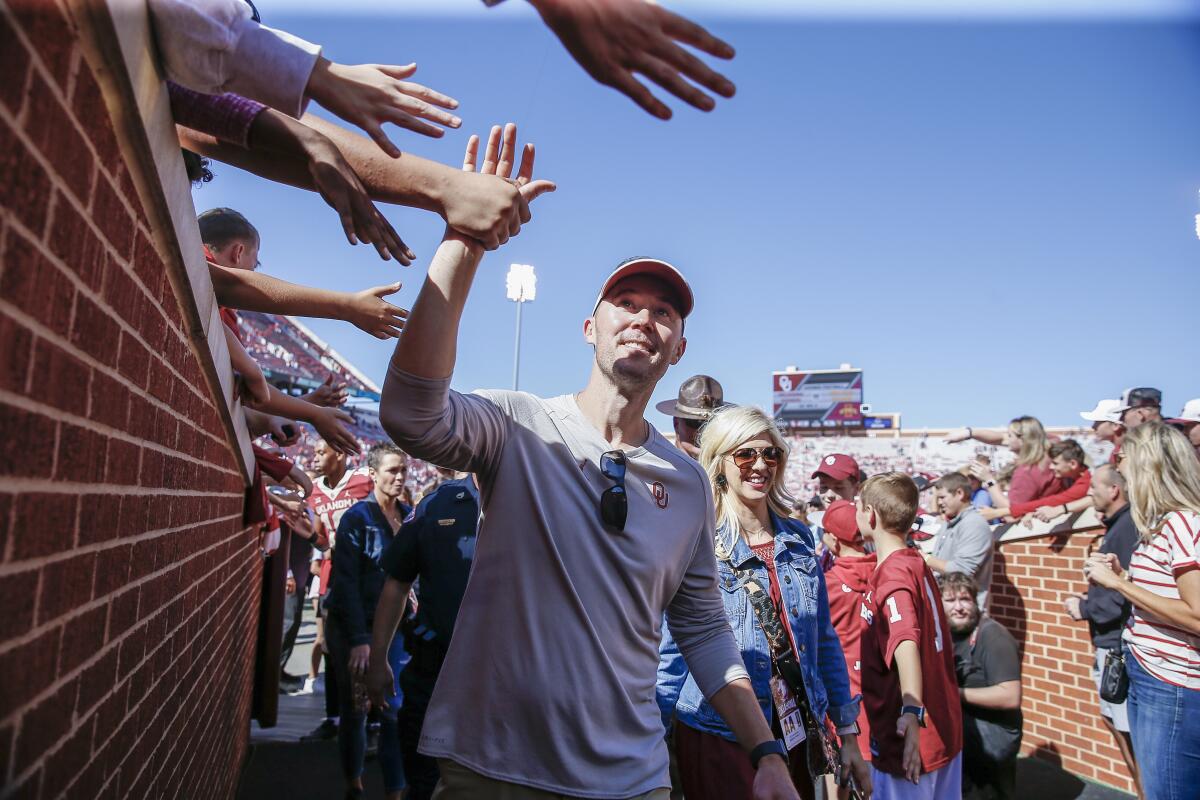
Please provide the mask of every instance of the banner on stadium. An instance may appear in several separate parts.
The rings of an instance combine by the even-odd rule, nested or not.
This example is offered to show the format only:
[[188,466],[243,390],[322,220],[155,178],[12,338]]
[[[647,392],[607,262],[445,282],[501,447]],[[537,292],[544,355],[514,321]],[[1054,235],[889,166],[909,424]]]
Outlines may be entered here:
[[863,421],[863,427],[867,429],[893,429],[895,425],[895,418],[891,416],[882,417],[874,416],[864,416]]
[[808,428],[862,428],[864,420],[861,407],[863,400],[863,370],[815,370],[806,372],[786,371],[773,373],[773,411],[775,419],[789,427]]

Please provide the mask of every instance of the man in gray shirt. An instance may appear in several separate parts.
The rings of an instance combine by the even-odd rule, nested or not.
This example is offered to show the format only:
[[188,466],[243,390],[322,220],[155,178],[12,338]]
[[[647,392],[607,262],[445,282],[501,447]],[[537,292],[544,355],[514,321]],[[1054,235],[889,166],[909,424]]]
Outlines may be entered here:
[[[518,392],[488,391],[465,395],[450,390],[459,322],[484,247],[449,229],[436,254],[389,368],[381,405],[383,427],[407,452],[436,464],[476,473],[482,489],[483,515],[474,563],[449,649],[424,723],[420,751],[440,760],[439,800],[544,797],[543,793],[590,798],[667,798],[667,755],[654,693],[663,612],[699,684],[759,766],[754,794],[758,800],[795,799],[786,764],[755,698],[718,594],[713,546],[714,516],[708,481],[699,466],[664,440],[642,416],[658,381],[685,353],[684,319],[692,308],[692,290],[674,267],[656,258],[625,261],[605,281],[592,314],[584,323],[584,337],[595,353],[588,385],[577,394],[545,399]],[[515,131],[505,128],[503,150],[495,128],[483,169],[508,177],[515,159]],[[532,179],[532,150],[526,149],[516,183],[529,201],[553,185]],[[475,166],[474,141],[468,146],[467,167]]]
[[971,503],[972,487],[967,477],[957,471],[945,474],[934,484],[939,510],[949,522],[937,535],[932,555],[926,555],[926,563],[938,575],[959,572],[973,577],[979,586],[977,604],[981,612],[987,613],[993,565],[994,546],[992,529]]

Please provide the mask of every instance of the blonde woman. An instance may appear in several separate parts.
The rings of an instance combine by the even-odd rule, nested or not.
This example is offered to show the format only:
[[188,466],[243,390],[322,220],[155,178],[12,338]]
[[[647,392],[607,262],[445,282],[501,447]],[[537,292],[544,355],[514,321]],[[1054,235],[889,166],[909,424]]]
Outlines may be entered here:
[[[823,765],[826,714],[841,735],[843,763],[867,793],[870,789],[870,774],[857,745],[859,697],[852,697],[841,646],[831,623],[828,599],[811,532],[803,523],[788,517],[793,504],[783,485],[789,448],[770,418],[757,408],[733,407],[717,411],[703,428],[699,461],[709,477],[715,501],[717,529],[714,543],[721,596],[763,713],[779,737],[787,743],[793,782],[801,798],[814,797],[814,780]],[[683,791],[688,800],[737,800],[751,797],[755,773],[728,726],[700,692],[664,623],[657,697],[666,724],[674,723],[674,740]]]
[[1200,781],[1200,566],[1200,465],[1189,442],[1180,432],[1160,422],[1148,422],[1128,432],[1118,457],[1118,468],[1127,483],[1131,515],[1141,537],[1125,576],[1115,554],[1094,553],[1085,564],[1085,575],[1094,584],[1117,591],[1133,604],[1132,614],[1123,636],[1125,669],[1129,677],[1128,711],[1133,746],[1146,800],[1182,800],[1195,797]]
[[[1038,419],[1030,416],[1020,416],[1012,420],[1005,431],[962,428],[952,432],[945,438],[949,443],[973,439],[988,444],[1006,447],[1017,456],[1007,496],[988,465],[977,461],[969,465],[970,474],[980,480],[983,488],[987,490],[995,509],[1006,509],[1012,505],[1034,501],[1060,491],[1062,487],[1050,466],[1049,441],[1044,428]],[[993,519],[1001,516],[995,512],[983,510],[984,518]]]

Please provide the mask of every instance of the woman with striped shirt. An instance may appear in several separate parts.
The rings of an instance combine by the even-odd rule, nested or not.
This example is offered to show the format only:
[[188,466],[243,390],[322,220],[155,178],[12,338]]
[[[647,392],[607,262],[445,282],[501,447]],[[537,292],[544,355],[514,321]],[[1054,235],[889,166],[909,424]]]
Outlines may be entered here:
[[1133,610],[1123,637],[1126,653],[1125,665],[1130,679],[1128,706],[1133,748],[1138,761],[1147,800],[1182,800],[1195,797],[1200,781],[1200,549],[1200,463],[1184,435],[1159,421],[1140,425],[1127,435],[1117,464],[1128,485],[1131,514],[1142,538],[1124,575],[1115,554],[1093,554],[1085,564],[1085,576],[1095,584],[1115,590],[1131,601]]

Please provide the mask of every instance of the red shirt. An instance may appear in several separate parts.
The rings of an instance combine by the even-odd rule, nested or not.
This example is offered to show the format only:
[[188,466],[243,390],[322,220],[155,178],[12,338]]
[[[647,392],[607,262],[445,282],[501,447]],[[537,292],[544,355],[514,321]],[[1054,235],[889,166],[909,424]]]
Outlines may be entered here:
[[1086,496],[1089,490],[1091,481],[1091,472],[1085,469],[1079,477],[1075,478],[1073,483],[1064,490],[1032,501],[1012,503],[1010,509],[1012,516],[1018,518],[1034,511],[1043,506],[1049,506],[1054,507],[1063,505]]
[[898,668],[894,664],[895,649],[904,641],[916,642],[920,659],[922,678],[921,696],[926,708],[926,726],[920,731],[920,749],[923,772],[932,772],[949,763],[962,749],[963,724],[955,673],[953,643],[934,576],[915,549],[907,549],[893,553],[877,566],[861,609],[864,620],[861,643],[862,684],[867,690],[864,701],[873,734],[870,740],[874,766],[892,775],[903,776],[902,759],[904,739],[895,732],[902,701]]
[[[862,679],[860,657],[862,629],[862,607],[876,564],[876,558],[874,554],[859,556],[838,556],[825,573],[831,620],[844,652],[852,696],[862,692]],[[863,704],[858,718],[860,742],[869,742],[869,721]],[[863,756],[869,760],[871,756],[869,749]]]
[[331,487],[326,484],[325,478],[321,477],[313,482],[314,491],[308,498],[308,504],[316,515],[323,521],[332,542],[335,536],[338,525],[346,510],[359,501],[364,499],[373,491],[374,485],[366,468],[361,468],[354,470],[347,470],[337,484]]

